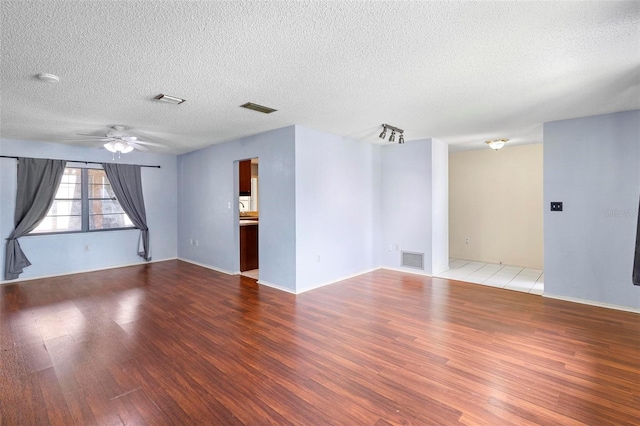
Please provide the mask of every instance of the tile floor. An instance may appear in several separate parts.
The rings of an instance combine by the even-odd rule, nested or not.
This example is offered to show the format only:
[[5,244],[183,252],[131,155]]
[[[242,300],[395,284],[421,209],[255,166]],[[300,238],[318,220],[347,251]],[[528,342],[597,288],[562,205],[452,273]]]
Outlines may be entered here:
[[450,259],[450,269],[446,271],[436,275],[437,277],[453,279],[457,280],[529,293],[533,294],[542,295],[544,290],[544,271],[540,269],[522,268],[522,267],[488,263],[455,259]]

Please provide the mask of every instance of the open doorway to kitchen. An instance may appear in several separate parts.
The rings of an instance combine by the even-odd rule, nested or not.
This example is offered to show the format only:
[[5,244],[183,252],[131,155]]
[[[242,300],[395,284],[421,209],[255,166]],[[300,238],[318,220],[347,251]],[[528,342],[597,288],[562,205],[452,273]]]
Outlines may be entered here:
[[239,238],[239,268],[241,275],[255,279],[259,279],[259,158],[253,158],[244,160],[238,162],[238,186]]

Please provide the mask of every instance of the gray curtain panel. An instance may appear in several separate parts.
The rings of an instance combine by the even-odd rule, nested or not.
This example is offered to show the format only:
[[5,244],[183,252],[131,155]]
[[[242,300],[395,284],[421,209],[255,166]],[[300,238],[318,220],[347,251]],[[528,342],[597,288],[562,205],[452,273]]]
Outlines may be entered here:
[[637,227],[636,244],[635,249],[635,253],[633,273],[633,284],[640,286],[640,206],[639,209],[637,219],[638,220]]
[[20,157],[18,161],[17,174],[17,190],[15,212],[14,216],[15,228],[7,240],[5,259],[4,280],[10,280],[17,279],[25,267],[32,265],[19,245],[18,239],[32,231],[45,217],[53,202],[64,172],[66,162],[62,160],[57,160],[26,158]]
[[145,208],[142,189],[141,176],[141,167],[137,165],[114,164],[110,163],[103,163],[102,165],[113,190],[120,204],[133,223],[135,227],[141,230],[141,237],[143,249],[141,252],[138,246],[138,255],[149,261],[151,260],[149,238],[149,230],[147,225]]

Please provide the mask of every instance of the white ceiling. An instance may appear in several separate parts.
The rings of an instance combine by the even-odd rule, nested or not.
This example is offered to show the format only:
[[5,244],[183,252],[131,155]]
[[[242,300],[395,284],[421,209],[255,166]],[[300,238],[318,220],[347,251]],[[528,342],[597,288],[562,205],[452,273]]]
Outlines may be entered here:
[[[121,124],[149,140],[167,143],[168,149],[154,151],[178,154],[248,135],[294,124],[377,143],[383,122],[405,129],[406,140],[434,137],[449,143],[453,149],[483,148],[485,138],[509,138],[515,143],[541,143],[543,122],[640,108],[640,2],[408,2],[398,1],[358,2],[68,1],[2,1],[1,112],[0,135],[4,138],[60,142],[81,133],[105,132],[110,125]],[[267,115],[239,108],[246,101],[277,108],[275,113]],[[178,106],[151,100],[160,92],[188,99]],[[33,77],[42,72],[60,76],[59,84],[47,84]]]

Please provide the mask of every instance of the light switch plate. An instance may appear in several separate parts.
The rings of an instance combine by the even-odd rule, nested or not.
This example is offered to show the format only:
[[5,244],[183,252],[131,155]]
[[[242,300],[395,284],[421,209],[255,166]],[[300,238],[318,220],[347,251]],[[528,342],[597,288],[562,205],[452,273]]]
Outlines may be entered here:
[[563,211],[563,202],[551,202],[550,205],[550,210],[553,211]]

